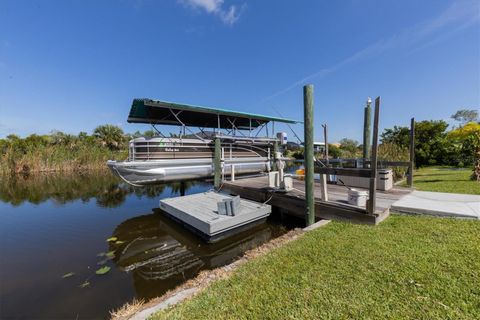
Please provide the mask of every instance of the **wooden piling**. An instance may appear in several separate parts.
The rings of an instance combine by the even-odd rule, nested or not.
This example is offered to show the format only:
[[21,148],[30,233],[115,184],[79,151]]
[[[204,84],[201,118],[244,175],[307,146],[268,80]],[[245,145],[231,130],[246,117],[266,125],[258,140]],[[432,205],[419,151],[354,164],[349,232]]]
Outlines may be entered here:
[[313,125],[314,113],[313,108],[314,102],[313,93],[314,89],[312,84],[304,86],[304,153],[305,177],[305,189],[306,211],[306,225],[309,226],[315,222],[315,210],[314,187],[314,129]]
[[410,188],[414,187],[413,186],[414,163],[415,153],[415,145],[414,141],[415,137],[415,119],[411,117],[410,136],[410,143],[409,150],[410,154],[409,165],[409,173],[407,177],[407,183]]
[[220,188],[221,182],[221,143],[219,138],[215,138],[214,162],[214,188],[218,190]]
[[273,158],[272,167],[272,171],[276,171],[278,170],[277,165],[277,153],[279,149],[277,141],[275,141],[273,145],[273,155],[272,160]]
[[368,98],[367,103],[364,109],[364,121],[363,142],[363,167],[365,168],[367,167],[366,160],[368,159],[371,147],[371,100],[372,99]]
[[[328,196],[327,175],[325,174],[320,174],[320,178],[321,196],[322,201],[328,201]],[[325,155],[325,166],[329,167],[328,148],[328,129],[327,124],[323,124],[322,126],[324,130],[324,134],[325,152],[324,157]]]
[[324,130],[324,134],[325,152],[325,156],[326,166],[330,165],[329,164],[329,160],[328,143],[328,128],[326,123],[323,125],[322,126]]
[[374,215],[376,206],[376,191],[377,169],[377,164],[378,142],[378,131],[379,121],[380,101],[380,97],[375,98],[374,126],[373,129],[373,137],[371,153],[371,157],[370,168],[371,172],[370,179],[369,198],[367,206],[367,212]]

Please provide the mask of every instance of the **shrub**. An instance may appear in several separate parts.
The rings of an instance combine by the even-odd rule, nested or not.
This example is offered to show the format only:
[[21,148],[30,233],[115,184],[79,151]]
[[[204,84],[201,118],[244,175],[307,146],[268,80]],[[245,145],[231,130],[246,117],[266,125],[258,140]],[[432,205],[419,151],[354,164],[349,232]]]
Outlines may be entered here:
[[[403,147],[396,144],[390,143],[384,143],[378,146],[378,159],[381,163],[381,161],[409,161],[409,152],[408,148]],[[404,178],[406,173],[407,169],[406,167],[392,167],[394,180],[398,180]]]

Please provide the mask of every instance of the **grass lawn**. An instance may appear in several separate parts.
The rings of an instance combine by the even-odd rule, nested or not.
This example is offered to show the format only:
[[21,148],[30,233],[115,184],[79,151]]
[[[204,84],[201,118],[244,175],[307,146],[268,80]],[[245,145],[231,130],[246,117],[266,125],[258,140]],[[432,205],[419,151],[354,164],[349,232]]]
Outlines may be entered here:
[[299,239],[239,267],[230,278],[218,281],[194,298],[153,316],[154,319],[211,319],[218,318],[241,319],[405,319],[480,319],[480,223],[476,221],[416,216],[404,216],[394,215],[376,227],[333,222],[324,227],[308,233]]
[[[447,192],[469,194],[480,194],[480,183],[470,180],[470,176],[472,173],[471,169],[459,169],[444,167],[428,167],[419,169],[414,172],[414,188],[424,191]],[[406,186],[406,183],[402,184]]]

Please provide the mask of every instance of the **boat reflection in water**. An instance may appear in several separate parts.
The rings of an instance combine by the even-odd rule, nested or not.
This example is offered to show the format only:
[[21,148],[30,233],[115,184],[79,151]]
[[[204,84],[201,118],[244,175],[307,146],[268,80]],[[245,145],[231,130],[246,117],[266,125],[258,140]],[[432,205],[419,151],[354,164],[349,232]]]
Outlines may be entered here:
[[283,233],[287,230],[279,224],[271,223],[265,223],[216,243],[208,244],[163,215],[161,211],[157,209],[154,213],[135,217],[127,220],[118,225],[111,236],[119,240],[110,243],[110,250],[115,252],[114,262],[121,269],[132,274],[137,298],[146,300],[156,297],[177,286],[186,280],[195,277],[202,269],[212,269],[229,263],[239,257],[247,250],[254,248]]

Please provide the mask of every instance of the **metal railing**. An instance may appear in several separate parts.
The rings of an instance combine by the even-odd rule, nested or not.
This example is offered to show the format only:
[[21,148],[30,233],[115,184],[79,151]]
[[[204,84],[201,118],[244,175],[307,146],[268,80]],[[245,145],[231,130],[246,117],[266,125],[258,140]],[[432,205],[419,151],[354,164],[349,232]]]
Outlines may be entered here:
[[[214,158],[214,145],[207,143],[168,143],[157,141],[147,141],[131,141],[129,144],[129,153],[128,157],[129,161],[144,161],[165,159],[196,158]],[[230,143],[224,143],[222,146],[222,158],[229,159],[251,157],[267,157],[271,154],[270,147],[264,146],[263,148],[255,145],[241,145]]]

